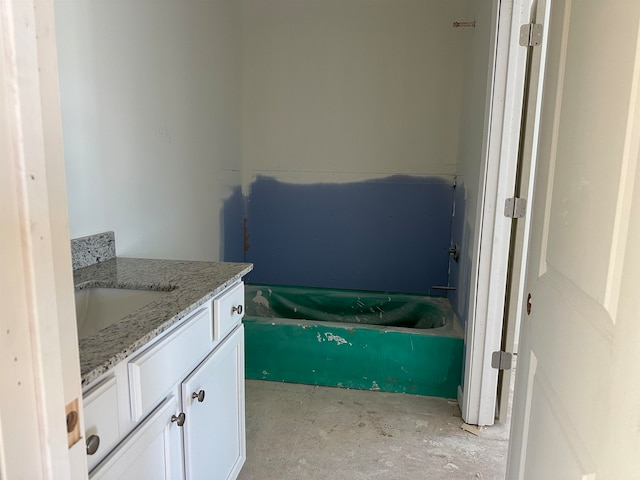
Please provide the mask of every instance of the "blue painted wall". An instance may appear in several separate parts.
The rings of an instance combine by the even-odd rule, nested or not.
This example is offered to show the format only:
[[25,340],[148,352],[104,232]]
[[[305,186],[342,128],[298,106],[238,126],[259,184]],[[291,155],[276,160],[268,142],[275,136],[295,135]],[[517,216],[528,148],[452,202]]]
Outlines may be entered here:
[[249,197],[245,199],[246,233],[245,260],[254,263],[254,270],[247,278],[247,282],[416,293],[447,294],[431,287],[448,284],[453,196],[452,181],[437,177],[430,178],[403,176],[392,176],[386,178],[355,183],[302,185],[285,183],[269,177],[260,177],[252,184]]

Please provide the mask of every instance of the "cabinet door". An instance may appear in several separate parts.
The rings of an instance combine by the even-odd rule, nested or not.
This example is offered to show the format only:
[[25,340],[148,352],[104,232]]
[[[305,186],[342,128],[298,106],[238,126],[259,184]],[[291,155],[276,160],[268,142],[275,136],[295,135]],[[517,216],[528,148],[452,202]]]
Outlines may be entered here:
[[91,480],[129,480],[152,479],[156,480],[169,479],[173,480],[183,478],[180,436],[180,432],[177,423],[171,421],[172,416],[177,413],[178,404],[176,398],[172,396],[166,400],[107,457],[90,475]]
[[240,325],[225,341],[208,356],[205,360],[182,384],[182,403],[186,418],[184,426],[185,466],[187,480],[227,480],[236,478],[246,458],[245,437],[244,362],[244,340],[243,325]]

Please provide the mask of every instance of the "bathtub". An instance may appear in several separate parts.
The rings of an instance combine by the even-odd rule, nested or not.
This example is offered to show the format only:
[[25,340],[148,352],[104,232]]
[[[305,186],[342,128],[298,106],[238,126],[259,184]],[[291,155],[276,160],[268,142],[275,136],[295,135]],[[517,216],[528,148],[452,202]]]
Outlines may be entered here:
[[455,398],[461,375],[463,344],[462,330],[446,298],[406,294],[264,285],[245,285],[245,357],[247,378],[267,380]]

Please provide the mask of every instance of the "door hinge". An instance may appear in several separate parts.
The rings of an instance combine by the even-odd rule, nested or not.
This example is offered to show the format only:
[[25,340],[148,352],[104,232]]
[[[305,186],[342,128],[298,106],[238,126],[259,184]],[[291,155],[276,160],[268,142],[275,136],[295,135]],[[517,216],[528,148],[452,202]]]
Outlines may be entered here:
[[543,29],[543,25],[541,24],[530,23],[521,26],[520,31],[520,38],[519,42],[521,46],[529,47],[538,46],[542,45]]
[[521,218],[525,217],[526,213],[527,202],[525,198],[513,197],[505,199],[504,215],[508,218]]
[[491,364],[492,368],[500,370],[510,370],[512,367],[512,354],[507,352],[499,351],[495,351],[497,352],[493,352]]

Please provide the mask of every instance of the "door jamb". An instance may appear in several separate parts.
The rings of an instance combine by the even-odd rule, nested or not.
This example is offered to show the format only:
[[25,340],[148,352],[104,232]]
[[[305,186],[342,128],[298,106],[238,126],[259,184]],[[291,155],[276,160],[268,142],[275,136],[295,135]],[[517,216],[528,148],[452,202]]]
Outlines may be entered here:
[[[67,206],[64,185],[64,174],[53,6],[52,0],[5,1],[0,11],[0,160],[0,215],[3,227],[0,231],[2,249],[0,275],[0,293],[4,310],[0,338],[0,368],[4,374],[0,394],[0,478],[87,478],[85,444],[78,435],[83,429],[79,359],[73,300],[73,288],[67,222]],[[71,436],[67,432],[67,406],[80,417]]]
[[485,138],[483,176],[481,180],[483,200],[479,204],[479,240],[476,255],[477,267],[474,272],[475,298],[470,299],[469,320],[465,334],[465,373],[462,390],[459,395],[463,421],[477,425],[493,425],[495,421],[498,371],[491,367],[492,352],[500,350],[502,335],[507,276],[507,271],[512,220],[503,215],[504,200],[514,194],[522,109],[526,57],[527,49],[519,45],[520,26],[530,22],[532,0],[498,0],[498,10],[495,19],[495,49],[490,98],[487,106],[486,123],[488,130]]

